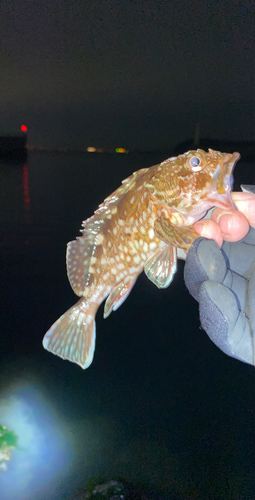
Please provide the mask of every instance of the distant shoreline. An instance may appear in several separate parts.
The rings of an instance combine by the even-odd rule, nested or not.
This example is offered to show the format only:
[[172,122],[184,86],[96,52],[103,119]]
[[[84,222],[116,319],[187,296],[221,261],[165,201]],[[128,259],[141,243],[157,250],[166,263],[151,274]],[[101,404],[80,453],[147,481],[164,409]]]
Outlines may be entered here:
[[97,148],[92,152],[85,149],[57,148],[38,148],[28,145],[28,151],[35,151],[56,153],[75,154],[85,154],[89,156],[102,154],[106,155],[127,154],[131,155],[150,154],[154,155],[161,154],[167,157],[175,156],[183,153],[187,151],[200,148],[201,149],[208,150],[209,148],[224,152],[231,152],[238,151],[241,155],[242,161],[251,162],[255,160],[255,141],[230,141],[202,138],[197,145],[193,140],[189,140],[181,142],[173,148],[157,148],[150,150],[127,149],[122,152],[116,152],[115,149]]
[[70,155],[74,154],[90,156],[93,155],[118,155],[122,154],[135,155],[144,155],[161,156],[165,158],[178,155],[190,150],[198,149],[199,148],[207,151],[210,148],[219,151],[232,153],[238,151],[241,156],[242,162],[255,162],[255,141],[231,141],[203,138],[198,141],[191,139],[180,143],[172,148],[157,148],[149,150],[130,149],[120,148],[106,148],[100,147],[80,149],[62,148],[38,148],[28,144],[26,134],[9,136],[4,135],[0,136],[0,159],[26,159],[28,152],[37,152],[59,154],[66,154]]

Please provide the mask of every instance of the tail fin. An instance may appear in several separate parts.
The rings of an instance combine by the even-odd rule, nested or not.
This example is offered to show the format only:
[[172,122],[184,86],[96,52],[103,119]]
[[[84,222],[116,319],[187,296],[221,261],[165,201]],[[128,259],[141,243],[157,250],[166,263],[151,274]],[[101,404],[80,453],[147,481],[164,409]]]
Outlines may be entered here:
[[94,354],[96,333],[95,328],[95,320],[94,316],[98,306],[95,304],[88,305],[84,298],[81,298],[75,305],[66,312],[52,325],[43,338],[43,347],[54,354],[58,355],[62,358],[78,364],[84,369],[88,368],[92,362]]

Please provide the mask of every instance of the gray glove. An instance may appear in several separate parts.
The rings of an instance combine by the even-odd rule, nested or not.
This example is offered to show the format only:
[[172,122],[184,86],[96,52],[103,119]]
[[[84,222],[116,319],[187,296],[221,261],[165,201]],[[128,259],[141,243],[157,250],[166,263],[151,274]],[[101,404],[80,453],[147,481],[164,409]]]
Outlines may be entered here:
[[225,242],[220,250],[215,241],[202,238],[195,240],[187,255],[184,271],[184,277],[186,285],[190,293],[199,303],[199,310],[201,325],[213,342],[224,352],[230,356],[255,366],[255,233],[255,229],[251,228],[248,234],[242,241],[234,243]]

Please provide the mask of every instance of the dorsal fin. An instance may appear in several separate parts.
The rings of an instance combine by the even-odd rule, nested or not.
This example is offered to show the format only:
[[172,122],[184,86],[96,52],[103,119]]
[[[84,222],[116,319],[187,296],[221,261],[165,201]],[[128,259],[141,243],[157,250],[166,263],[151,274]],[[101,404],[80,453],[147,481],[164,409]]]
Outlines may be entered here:
[[[119,203],[122,199],[125,194],[135,186],[141,176],[146,173],[149,169],[148,168],[144,168],[135,172],[130,176],[122,181],[122,185],[118,188],[110,195],[105,199],[103,203],[99,205],[99,207],[95,212],[95,214],[100,213],[103,209],[103,211],[110,206],[110,208],[111,208]],[[86,220],[83,224],[85,223],[85,225],[87,221]],[[88,221],[90,220],[89,218]]]
[[91,259],[95,245],[92,238],[88,239],[79,238],[76,240],[72,241],[67,244],[66,260],[67,272],[70,283],[73,290],[78,296],[82,296],[86,287],[92,284],[93,276],[89,271]]
[[149,169],[145,168],[133,173],[130,177],[122,181],[122,185],[116,190],[100,204],[94,215],[86,220],[82,224],[82,236],[68,243],[66,257],[67,272],[70,283],[73,290],[78,296],[82,296],[86,288],[92,284],[94,278],[89,269],[92,263],[92,259],[98,245],[104,244],[105,238],[107,239],[107,230],[111,222],[111,214],[116,213],[116,209],[121,202],[128,191],[135,187],[138,178],[145,173]]

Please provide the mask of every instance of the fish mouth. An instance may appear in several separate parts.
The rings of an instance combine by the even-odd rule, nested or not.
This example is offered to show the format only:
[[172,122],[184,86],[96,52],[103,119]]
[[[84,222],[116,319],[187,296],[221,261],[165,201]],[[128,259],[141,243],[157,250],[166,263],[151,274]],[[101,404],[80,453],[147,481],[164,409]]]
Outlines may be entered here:
[[237,152],[236,152],[232,154],[228,153],[223,153],[223,157],[218,174],[217,179],[217,192],[220,194],[224,194],[232,190],[233,184],[233,171],[236,163],[239,159],[241,155]]
[[236,163],[240,158],[240,153],[236,152],[232,154],[230,153],[223,153],[222,155],[223,157],[221,163],[217,168],[215,173],[213,177],[213,182],[214,188],[213,192],[209,197],[210,201],[213,202],[216,207],[226,209],[235,209],[236,207],[234,203],[231,198],[230,193],[232,189],[233,185],[233,171]]
[[231,192],[227,192],[229,193],[221,194],[216,193],[208,197],[208,202],[209,200],[212,204],[214,206],[218,208],[227,209],[236,209],[236,206],[232,200],[230,193]]

